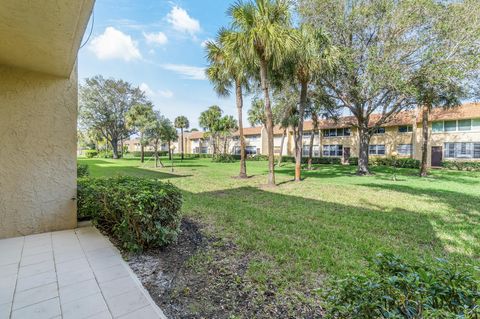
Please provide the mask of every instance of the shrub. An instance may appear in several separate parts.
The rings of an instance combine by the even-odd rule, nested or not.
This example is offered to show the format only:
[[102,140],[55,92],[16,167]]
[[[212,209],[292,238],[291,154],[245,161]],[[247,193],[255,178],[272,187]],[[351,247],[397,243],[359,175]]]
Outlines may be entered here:
[[88,165],[82,164],[78,164],[77,162],[77,178],[81,178],[89,176],[89,170]]
[[[153,151],[145,151],[144,154],[145,157],[153,157],[155,156],[155,152]],[[135,151],[130,153],[132,157],[141,157],[141,152],[139,151]],[[159,156],[163,157],[168,155],[168,151],[160,151],[158,152]]]
[[182,194],[174,185],[157,180],[129,177],[115,177],[113,178],[88,178],[80,179],[78,185],[78,214],[80,218],[90,217],[95,224],[120,242],[124,248],[130,251],[137,251],[147,248],[164,246],[175,241],[179,232],[180,216],[180,211],[182,203]]
[[480,162],[476,162],[458,161],[444,161],[442,164],[443,167],[447,169],[453,170],[468,171],[480,171]]
[[93,158],[98,156],[98,152],[95,150],[85,150],[84,153],[85,157],[88,158]]
[[420,168],[420,161],[415,159],[409,158],[399,158],[395,159],[387,157],[373,157],[369,159],[370,164],[376,166],[389,166],[401,168],[411,168],[416,169]]
[[113,152],[111,151],[101,151],[98,153],[98,157],[101,158],[113,158]]
[[349,165],[354,165],[354,166],[358,165],[358,159],[359,161],[358,157],[350,157],[349,160]]
[[470,271],[450,264],[444,260],[439,260],[435,263],[430,265],[423,263],[416,265],[410,264],[391,254],[380,254],[371,260],[368,274],[350,277],[332,282],[325,296],[327,313],[326,318],[477,318],[480,314],[480,284]]
[[230,163],[235,162],[235,159],[233,155],[225,154],[217,154],[212,157],[212,161],[218,163]]

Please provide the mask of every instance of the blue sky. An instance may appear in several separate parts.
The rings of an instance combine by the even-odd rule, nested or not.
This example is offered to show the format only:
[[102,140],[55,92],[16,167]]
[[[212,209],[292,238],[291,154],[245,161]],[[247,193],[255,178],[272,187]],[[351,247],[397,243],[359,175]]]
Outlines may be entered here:
[[[236,115],[234,98],[218,98],[209,82],[204,77],[203,71],[206,64],[203,42],[214,37],[220,27],[228,25],[227,9],[234,1],[216,0],[180,0],[176,1],[156,0],[133,1],[129,0],[97,0],[94,9],[93,32],[87,43],[79,52],[79,76],[81,81],[96,74],[126,80],[143,89],[154,103],[156,109],[172,120],[180,114],[188,117],[192,127],[198,127],[198,115],[211,105],[217,104],[224,110],[225,114]],[[92,20],[86,30],[85,41],[89,36]],[[247,98],[245,108],[249,107],[250,102]]]

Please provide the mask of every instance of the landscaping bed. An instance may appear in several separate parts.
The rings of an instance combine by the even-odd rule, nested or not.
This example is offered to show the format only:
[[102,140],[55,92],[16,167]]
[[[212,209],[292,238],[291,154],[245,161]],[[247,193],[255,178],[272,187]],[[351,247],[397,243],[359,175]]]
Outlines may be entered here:
[[251,252],[242,252],[234,243],[206,235],[199,224],[191,219],[183,219],[181,227],[182,231],[176,243],[162,249],[149,250],[143,253],[129,256],[129,263],[155,301],[169,318],[318,318],[323,314],[316,295],[310,295],[311,289],[304,285],[292,287],[287,291],[279,291],[273,282],[256,282],[251,279],[248,271],[251,263],[263,258]]

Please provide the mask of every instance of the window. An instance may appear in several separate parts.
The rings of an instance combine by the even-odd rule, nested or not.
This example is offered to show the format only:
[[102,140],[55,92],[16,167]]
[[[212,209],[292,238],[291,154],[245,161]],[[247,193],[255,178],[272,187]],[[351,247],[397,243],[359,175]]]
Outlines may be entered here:
[[258,135],[252,135],[254,136],[249,136],[245,138],[250,142],[256,142],[259,137]]
[[411,133],[413,131],[413,127],[411,126],[399,126],[398,128],[398,132],[401,133]]
[[312,132],[303,132],[303,138],[310,138],[312,134]]
[[470,131],[472,128],[472,120],[468,119],[469,120],[459,120],[458,123],[458,130],[461,131]]
[[[309,156],[310,146],[311,145],[303,145],[302,154],[303,157],[307,157]],[[319,147],[318,145],[314,145],[313,148],[312,153],[312,157],[318,157],[320,156]]]
[[343,146],[341,145],[324,145],[323,148],[323,156],[328,157],[341,157],[343,154]]
[[452,132],[457,130],[457,121],[445,121],[444,124],[444,131],[447,132]]
[[200,153],[203,154],[207,154],[208,152],[208,147],[200,147]]
[[380,128],[376,128],[373,132],[373,134],[385,134],[385,128],[383,127],[378,127]]
[[249,155],[253,155],[257,154],[257,148],[254,146],[246,146],[246,154]]
[[445,147],[444,154],[445,158],[462,158],[466,159],[473,158],[480,158],[480,143],[461,142],[457,143],[445,143]]
[[444,130],[444,122],[433,122],[432,127],[432,131],[435,132],[443,132]]
[[329,129],[323,130],[323,136],[326,137],[333,137],[340,136],[338,137],[346,136],[350,136],[351,134],[351,129],[349,128],[340,128],[338,129]]
[[385,145],[370,145],[369,148],[369,155],[385,155]]
[[473,119],[472,122],[472,129],[475,130],[479,131],[480,129],[480,119]]
[[406,156],[411,156],[412,154],[412,144],[399,144],[397,147],[397,152],[399,155]]

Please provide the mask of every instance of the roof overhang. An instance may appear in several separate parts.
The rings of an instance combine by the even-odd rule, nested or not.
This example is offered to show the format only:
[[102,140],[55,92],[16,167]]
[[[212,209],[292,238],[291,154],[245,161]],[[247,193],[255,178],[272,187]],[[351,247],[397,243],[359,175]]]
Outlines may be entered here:
[[54,1],[34,0],[1,0],[0,5],[0,65],[6,65],[62,77],[69,77],[76,62],[78,51],[94,5],[94,0],[58,0]]

